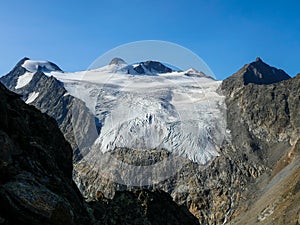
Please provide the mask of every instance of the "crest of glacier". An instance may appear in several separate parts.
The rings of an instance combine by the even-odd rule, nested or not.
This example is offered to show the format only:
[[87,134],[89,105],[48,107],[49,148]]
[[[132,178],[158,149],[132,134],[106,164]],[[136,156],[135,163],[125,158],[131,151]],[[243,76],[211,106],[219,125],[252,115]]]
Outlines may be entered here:
[[186,76],[184,72],[175,72],[154,76],[126,74],[126,70],[109,65],[100,69],[73,73],[62,73],[56,72],[50,73],[63,82],[65,87],[70,94],[84,101],[88,107],[98,119],[100,128],[98,137],[94,143],[104,153],[119,148],[125,148],[143,150],[163,149],[187,158],[201,164],[205,164],[219,155],[217,148],[222,142],[226,129],[226,114],[224,96],[220,95],[216,91],[221,82],[204,76]]

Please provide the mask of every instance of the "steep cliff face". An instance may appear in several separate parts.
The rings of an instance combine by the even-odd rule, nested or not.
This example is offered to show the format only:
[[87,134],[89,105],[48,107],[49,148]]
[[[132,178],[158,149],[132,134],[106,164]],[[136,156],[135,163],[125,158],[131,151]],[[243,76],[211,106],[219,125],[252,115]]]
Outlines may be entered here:
[[[221,90],[227,95],[226,102],[228,110],[227,116],[228,126],[231,131],[232,142],[235,147],[247,153],[252,152],[266,165],[272,168],[274,164],[285,152],[289,147],[295,144],[299,137],[300,125],[300,114],[299,110],[300,102],[300,77],[299,75],[294,78],[277,83],[262,85],[251,84],[238,86],[239,79],[235,79],[229,78],[222,83]],[[240,78],[244,75],[240,73]]]
[[32,106],[27,105],[15,94],[6,90],[2,84],[0,84],[0,144],[1,148],[0,155],[0,215],[2,224],[82,224],[89,223],[90,219],[84,205],[83,199],[72,180],[72,149],[58,128],[55,120],[44,114],[42,114]]

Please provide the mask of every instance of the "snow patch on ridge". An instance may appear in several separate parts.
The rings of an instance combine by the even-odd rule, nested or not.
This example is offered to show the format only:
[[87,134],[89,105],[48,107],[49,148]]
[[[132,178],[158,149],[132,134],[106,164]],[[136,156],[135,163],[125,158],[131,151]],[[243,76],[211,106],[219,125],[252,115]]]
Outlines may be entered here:
[[23,87],[27,85],[32,80],[34,73],[29,72],[25,72],[24,74],[18,77],[17,84],[15,87],[15,89],[18,89]]
[[29,94],[28,98],[25,103],[28,104],[33,103],[31,102],[35,101],[35,99],[39,96],[39,92],[33,92]]

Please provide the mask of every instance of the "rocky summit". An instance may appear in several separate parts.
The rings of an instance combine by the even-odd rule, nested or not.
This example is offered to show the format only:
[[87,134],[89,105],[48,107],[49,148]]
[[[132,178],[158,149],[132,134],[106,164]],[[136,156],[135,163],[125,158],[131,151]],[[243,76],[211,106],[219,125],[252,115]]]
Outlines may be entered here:
[[[14,94],[1,87],[5,97],[1,98],[1,126],[4,146],[1,170],[5,179],[1,182],[1,198],[5,203],[0,212],[0,223],[12,224],[16,221],[32,224],[42,221],[79,224],[83,221],[93,224],[270,224],[300,224],[300,166],[300,114],[300,74],[292,78],[283,71],[268,65],[259,58],[243,67],[237,72],[223,81],[215,81],[200,71],[190,70],[181,72],[167,70],[158,63],[147,62],[129,66],[120,59],[115,59],[111,64],[96,70],[73,73],[63,72],[45,61],[33,61],[25,58],[8,74],[0,79],[6,87],[18,94]],[[178,157],[176,170],[160,179],[161,171],[166,172],[171,158]],[[52,199],[46,209],[35,208],[36,199]],[[20,190],[20,186],[27,190],[42,188],[38,193],[51,193],[44,198],[29,191],[25,193]],[[132,69],[139,67],[148,70],[149,76],[142,76]],[[59,126],[59,132],[52,119],[39,113],[33,106],[54,118]],[[71,162],[73,149],[73,179],[81,194],[71,182],[72,167]],[[32,212],[26,218],[23,208]],[[190,101],[183,101],[186,94]],[[137,182],[128,183],[133,177]],[[40,124],[41,120],[43,128],[35,128]],[[151,172],[142,168],[154,168]],[[68,205],[71,212],[64,210]],[[19,95],[29,106],[22,102]],[[32,123],[31,116],[36,116]],[[24,176],[23,172],[32,174]],[[82,195],[89,203],[83,201]],[[60,209],[57,215],[56,206]],[[50,121],[51,127],[45,120]]]
[[139,74],[152,74],[165,73],[169,73],[173,70],[163,64],[159,62],[155,61],[153,61],[149,60],[149,61],[139,63],[134,65],[134,70]]

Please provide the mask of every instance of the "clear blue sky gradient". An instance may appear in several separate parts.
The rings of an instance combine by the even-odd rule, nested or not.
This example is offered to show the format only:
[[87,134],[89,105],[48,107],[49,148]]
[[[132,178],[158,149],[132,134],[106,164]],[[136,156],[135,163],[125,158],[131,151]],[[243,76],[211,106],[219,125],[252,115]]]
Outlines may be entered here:
[[243,65],[252,61],[258,56],[271,65],[284,69],[288,73],[293,76],[300,72],[300,1],[228,0],[213,0],[209,1],[195,0],[154,0],[148,1],[136,0],[60,1],[56,0],[35,1],[31,0],[21,1],[0,1],[0,74],[5,75],[24,55],[33,59],[50,60],[57,64],[65,71],[85,70],[95,59],[109,50],[119,45],[134,41],[145,40],[161,40],[173,42],[188,48],[200,56],[210,67],[218,79],[223,79],[235,72]]

